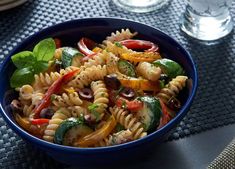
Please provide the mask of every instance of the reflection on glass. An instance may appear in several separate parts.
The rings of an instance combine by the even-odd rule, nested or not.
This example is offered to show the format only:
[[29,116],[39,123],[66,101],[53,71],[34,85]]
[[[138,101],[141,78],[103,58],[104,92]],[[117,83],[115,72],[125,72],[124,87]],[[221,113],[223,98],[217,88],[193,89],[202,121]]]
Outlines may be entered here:
[[169,0],[113,0],[114,4],[115,4],[120,7],[124,9],[132,12],[136,12],[141,13],[153,11],[162,7],[168,4]]
[[215,40],[225,36],[231,32],[233,27],[232,19],[230,14],[229,7],[231,6],[232,0],[187,0],[187,4],[185,12],[183,15],[183,18],[181,28],[184,32],[193,37],[202,40],[210,41],[211,40]]

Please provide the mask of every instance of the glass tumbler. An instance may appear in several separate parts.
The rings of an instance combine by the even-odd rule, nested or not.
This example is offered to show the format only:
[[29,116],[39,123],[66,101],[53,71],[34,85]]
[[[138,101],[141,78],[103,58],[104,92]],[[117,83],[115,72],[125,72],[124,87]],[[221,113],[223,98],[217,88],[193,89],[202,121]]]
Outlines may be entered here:
[[232,0],[187,0],[186,10],[185,11],[182,18],[181,29],[187,34],[197,39],[207,41],[211,41],[216,40],[223,37],[227,35],[232,31],[233,27],[232,17],[231,17],[229,9],[230,8],[232,4]]
[[156,10],[161,8],[166,5],[167,5],[170,0],[113,0],[113,3],[119,7],[120,7],[128,11],[140,13],[148,12]]

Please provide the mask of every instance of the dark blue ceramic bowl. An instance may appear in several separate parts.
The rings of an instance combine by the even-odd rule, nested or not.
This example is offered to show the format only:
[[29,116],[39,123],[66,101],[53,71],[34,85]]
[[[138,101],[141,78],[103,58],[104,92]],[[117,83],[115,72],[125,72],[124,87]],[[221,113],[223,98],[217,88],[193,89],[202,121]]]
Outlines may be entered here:
[[[194,98],[197,86],[197,72],[193,61],[189,53],[178,43],[172,38],[161,31],[147,25],[127,20],[111,18],[90,18],[88,19],[81,19],[65,22],[45,29],[29,37],[18,46],[12,52],[5,60],[1,66],[0,71],[0,75],[1,79],[0,84],[0,103],[1,113],[7,123],[17,134],[30,143],[43,150],[55,159],[68,164],[77,165],[87,165],[104,164],[116,162],[126,159],[128,160],[132,157],[135,158],[138,156],[143,155],[154,146],[161,142],[173,127],[175,127],[186,114]],[[18,126],[7,107],[14,95],[12,95],[12,90],[10,90],[9,79],[15,68],[10,58],[13,54],[26,49],[31,49],[36,43],[45,38],[50,37],[59,37],[66,46],[75,46],[76,43],[80,38],[85,36],[100,42],[108,35],[115,30],[119,30],[122,28],[129,28],[132,30],[139,32],[138,38],[149,40],[158,44],[164,57],[172,59],[176,61],[182,65],[186,73],[190,79],[189,83],[181,96],[183,105],[176,117],[165,126],[158,130],[141,139],[127,143],[110,147],[94,148],[83,148],[69,147],[61,145],[53,144],[37,138],[31,135]]]

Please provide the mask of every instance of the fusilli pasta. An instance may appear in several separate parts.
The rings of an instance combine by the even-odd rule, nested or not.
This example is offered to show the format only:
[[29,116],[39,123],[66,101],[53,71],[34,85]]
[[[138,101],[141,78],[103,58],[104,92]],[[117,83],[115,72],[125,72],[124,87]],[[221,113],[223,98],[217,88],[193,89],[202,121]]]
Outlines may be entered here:
[[161,89],[159,93],[158,92],[157,97],[161,99],[166,105],[167,103],[171,97],[176,96],[180,91],[181,90],[182,90],[184,86],[185,88],[186,82],[187,78],[188,80],[187,76],[177,76],[177,77],[171,80],[165,87]]
[[61,69],[59,73],[58,72],[42,73],[34,75],[35,79],[34,86],[35,89],[39,89],[45,87],[49,87],[51,85],[58,79],[63,75],[74,70],[78,69],[79,68],[71,66],[65,69]]
[[70,93],[66,94],[68,93],[64,93],[60,96],[61,95],[53,95],[52,103],[56,106],[59,107],[65,107],[70,106],[81,105],[83,103],[81,99],[79,97],[78,93],[74,91],[75,92]]
[[92,66],[87,68],[75,77],[75,79],[71,80],[68,84],[68,86],[74,87],[76,90],[77,88],[79,89],[83,88],[88,85],[93,81],[97,80],[101,80],[103,79],[105,75],[107,75],[106,65],[102,66],[98,65],[99,66]]
[[108,106],[109,99],[108,98],[108,92],[103,81],[99,80],[101,81],[93,81],[91,84],[91,89],[93,90],[94,96],[94,103],[99,107],[95,110],[101,114],[105,112],[104,111]]
[[49,123],[46,128],[44,132],[43,139],[50,142],[53,142],[55,133],[56,130],[63,121],[68,118],[71,117],[71,113],[66,108],[62,108],[55,112],[55,113],[50,120]]
[[107,41],[112,42],[112,43],[118,41],[116,42],[120,41],[130,39],[137,35],[137,32],[132,33],[129,29],[123,29],[120,31],[117,30],[114,34],[114,32],[111,33],[111,36],[106,37],[106,40],[102,41],[104,42],[102,43],[106,45],[107,43]]
[[44,96],[44,94],[40,92],[34,92],[32,95],[32,105],[37,106],[41,101]]
[[101,52],[103,53],[98,53],[94,56],[92,57],[94,58],[90,59],[86,62],[84,64],[80,69],[83,70],[89,67],[100,65],[104,65],[106,63],[106,59],[108,54],[106,51]]
[[126,110],[119,108],[115,106],[116,107],[110,108],[110,112],[113,114],[117,121],[118,122],[125,127],[125,128],[130,130],[133,134],[133,138],[136,139],[141,138],[147,135],[147,134],[148,133],[144,132],[144,129],[141,123],[130,113]]
[[124,46],[122,46],[120,47],[108,41],[107,44],[106,50],[109,52],[110,52],[119,57],[121,55],[124,53],[131,53],[135,52],[129,49]]

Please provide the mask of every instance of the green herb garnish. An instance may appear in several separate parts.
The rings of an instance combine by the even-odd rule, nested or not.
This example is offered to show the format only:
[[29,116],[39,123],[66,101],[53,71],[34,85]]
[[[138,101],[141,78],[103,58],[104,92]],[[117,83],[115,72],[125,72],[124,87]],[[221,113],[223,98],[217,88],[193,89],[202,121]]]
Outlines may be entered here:
[[160,87],[161,89],[165,87],[165,82],[161,80],[159,81],[160,83]]
[[51,101],[54,101],[56,97],[55,93],[54,95],[53,93],[50,98]]
[[39,74],[37,73],[43,72],[48,69],[48,61],[51,60],[54,54],[56,48],[54,40],[52,38],[48,38],[41,41],[34,47],[33,52],[29,51],[23,51],[16,54],[11,57],[12,61],[17,68],[13,74],[10,79],[10,84],[12,88],[15,88],[20,87],[25,84],[29,84],[33,82],[34,80],[34,74]]
[[122,44],[118,42],[114,42],[114,44],[118,47],[122,48],[124,46]]
[[88,110],[95,116],[97,122],[98,121],[101,119],[100,113],[95,110],[99,107],[97,104],[94,103],[88,106]]
[[125,127],[119,123],[118,123],[115,128],[117,132],[121,131],[125,129]]
[[123,100],[122,103],[121,107],[124,109],[126,109],[126,105],[127,107],[126,102],[126,101]]

